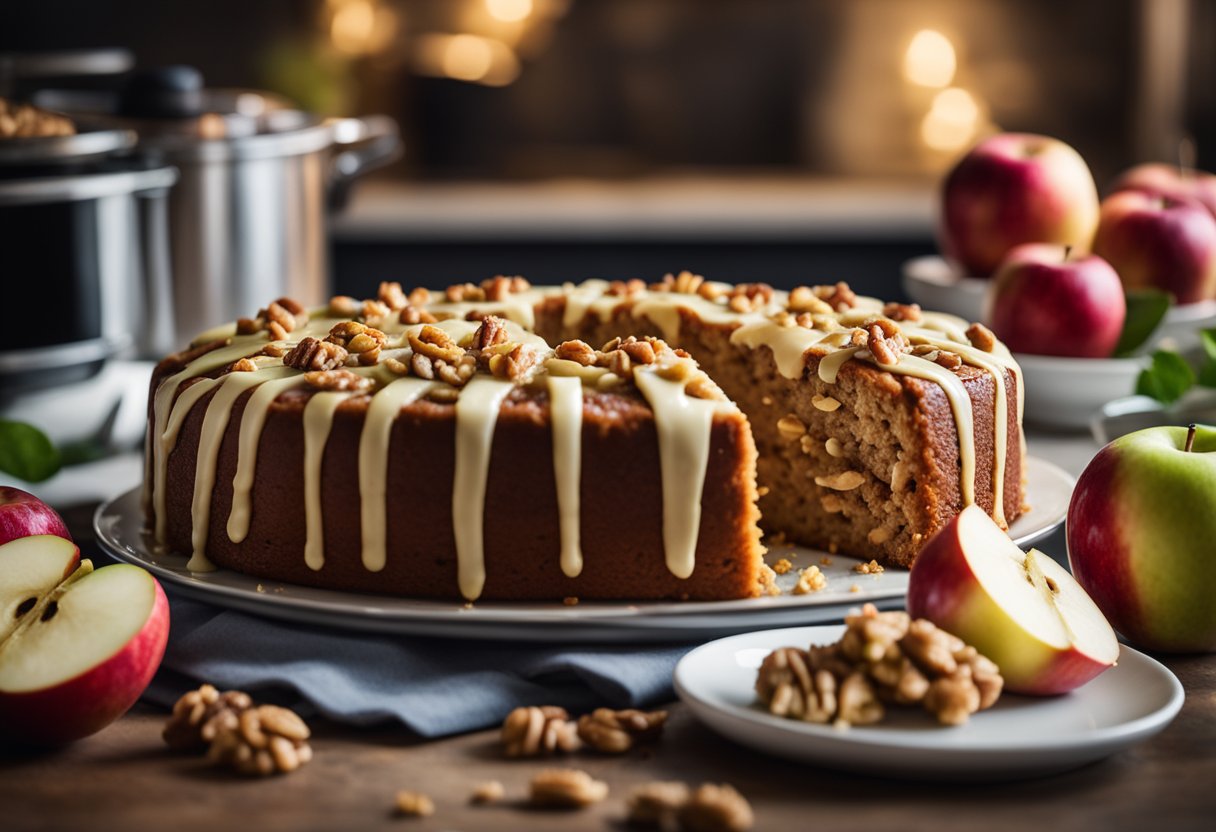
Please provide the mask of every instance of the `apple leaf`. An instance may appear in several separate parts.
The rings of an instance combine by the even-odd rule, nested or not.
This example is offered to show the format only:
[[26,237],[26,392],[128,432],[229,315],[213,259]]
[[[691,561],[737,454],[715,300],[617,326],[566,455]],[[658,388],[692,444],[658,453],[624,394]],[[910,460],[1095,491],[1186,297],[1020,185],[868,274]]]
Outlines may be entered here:
[[1171,302],[1170,295],[1159,290],[1147,289],[1127,292],[1125,297],[1127,310],[1123,328],[1113,354],[1114,357],[1126,357],[1144,345],[1165,317]]
[[1201,385],[1208,387],[1216,387],[1216,329],[1200,331],[1200,340],[1204,354],[1204,362],[1199,371],[1198,380]]
[[1196,381],[1195,373],[1187,362],[1178,353],[1167,350],[1158,350],[1153,353],[1150,366],[1141,372],[1137,380],[1135,393],[1153,398],[1165,404],[1169,404],[1180,398]]
[[57,473],[61,466],[61,455],[47,436],[32,425],[14,421],[0,420],[0,470],[27,482],[42,482]]

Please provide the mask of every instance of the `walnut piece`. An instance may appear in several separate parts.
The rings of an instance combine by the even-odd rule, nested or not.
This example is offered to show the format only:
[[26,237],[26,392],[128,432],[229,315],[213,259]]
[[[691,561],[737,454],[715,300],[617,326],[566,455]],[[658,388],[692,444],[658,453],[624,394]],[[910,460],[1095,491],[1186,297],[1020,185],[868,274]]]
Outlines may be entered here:
[[390,311],[396,311],[401,309],[407,305],[408,301],[400,282],[380,282],[378,289],[378,299],[388,307]]
[[213,685],[205,684],[199,688],[183,694],[174,705],[171,715],[163,730],[162,736],[167,745],[174,750],[203,750],[212,742],[220,731],[237,728],[239,715],[253,706],[251,698],[246,693],[234,690],[221,693]]
[[435,806],[431,798],[423,793],[410,790],[401,790],[396,793],[394,802],[397,813],[404,817],[428,817],[434,814]]
[[754,815],[750,804],[738,791],[728,784],[706,784],[699,786],[677,812],[677,819],[681,830],[688,832],[745,832],[753,827]]
[[568,712],[559,706],[532,706],[515,708],[504,720],[501,731],[501,739],[506,757],[536,757],[577,750],[581,745],[577,724],[570,720]]
[[996,345],[997,341],[993,332],[984,325],[980,323],[973,323],[966,331],[966,335],[972,346],[985,352],[992,352]]
[[293,348],[283,356],[283,363],[287,366],[306,371],[318,372],[332,370],[345,366],[349,351],[337,343],[308,336],[303,339]]
[[892,322],[886,319],[880,319],[869,326],[867,346],[879,364],[885,366],[891,366],[899,363],[899,356],[904,353],[909,352],[911,348],[907,338]]
[[465,352],[446,331],[435,326],[429,325],[423,325],[419,331],[407,333],[407,340],[415,354],[424,356],[433,360],[441,360],[452,363],[458,360]]
[[839,313],[856,306],[856,295],[851,289],[848,283],[841,281],[832,286],[821,285],[812,287],[812,292],[820,299],[824,301],[835,311]]
[[907,322],[916,322],[922,320],[922,312],[921,307],[917,304],[905,304],[894,302],[890,302],[883,306],[882,314],[886,317],[894,321]]
[[830,475],[823,475],[814,477],[814,481],[817,485],[839,491],[847,491],[855,489],[865,482],[865,475],[855,471],[844,471]]
[[669,781],[652,781],[639,786],[632,790],[627,799],[627,823],[642,826],[661,826],[668,823],[688,800],[690,795],[690,790],[684,783]]
[[799,578],[792,591],[796,595],[809,594],[823,590],[827,585],[827,579],[818,566],[812,565],[799,571]]
[[319,390],[359,393],[369,390],[373,385],[373,380],[346,369],[330,369],[332,370],[305,372],[304,379],[309,385]]
[[593,366],[597,360],[596,351],[588,344],[580,340],[571,340],[560,343],[555,349],[555,358],[572,361],[582,366]]
[[481,350],[507,342],[509,337],[506,327],[506,321],[501,318],[492,315],[488,315],[483,318],[479,327],[474,333],[472,341],[472,348]]
[[576,769],[548,769],[540,772],[531,780],[530,791],[530,802],[532,806],[540,808],[584,808],[605,799],[608,793],[607,783],[593,779],[587,772]]
[[310,735],[309,727],[291,710],[271,705],[264,705],[240,712],[237,727],[221,730],[216,736],[208,752],[208,758],[215,763],[228,766],[245,775],[263,776],[294,771],[311,760],[313,752],[307,742]]
[[[828,302],[817,296],[810,286],[799,286],[791,291],[788,298],[788,311],[792,313],[806,313],[810,315],[821,315],[830,314],[835,310]],[[807,323],[813,324],[813,319],[808,319]],[[799,325],[806,325],[801,321],[797,321]]]
[[505,797],[505,789],[502,783],[496,780],[479,783],[473,790],[469,799],[470,803],[477,805],[486,805],[500,801]]
[[806,426],[795,414],[788,414],[777,421],[777,429],[782,438],[788,441],[794,441],[806,434]]
[[589,746],[602,753],[615,754],[625,753],[637,744],[656,741],[661,734],[668,715],[666,711],[645,712],[633,709],[615,711],[607,708],[601,708],[579,718],[577,729],[579,738]]
[[528,291],[532,287],[528,280],[520,276],[509,277],[500,275],[481,282],[481,288],[484,293],[485,300],[492,301],[501,301],[506,299],[510,294]]

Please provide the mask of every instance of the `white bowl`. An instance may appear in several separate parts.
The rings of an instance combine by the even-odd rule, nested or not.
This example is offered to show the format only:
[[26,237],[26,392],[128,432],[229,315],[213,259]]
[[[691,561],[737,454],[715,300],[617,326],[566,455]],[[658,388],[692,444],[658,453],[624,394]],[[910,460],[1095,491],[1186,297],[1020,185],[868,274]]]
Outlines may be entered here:
[[1112,359],[1071,358],[1025,354],[1014,354],[1025,379],[1025,421],[1032,424],[1059,428],[1082,429],[1087,428],[1093,416],[1108,402],[1131,395],[1140,372],[1148,363],[1147,357]]
[[906,261],[903,266],[903,287],[905,292],[924,309],[954,314],[969,321],[983,321],[985,300],[990,283],[988,279],[961,276],[943,257],[933,255],[916,258]]

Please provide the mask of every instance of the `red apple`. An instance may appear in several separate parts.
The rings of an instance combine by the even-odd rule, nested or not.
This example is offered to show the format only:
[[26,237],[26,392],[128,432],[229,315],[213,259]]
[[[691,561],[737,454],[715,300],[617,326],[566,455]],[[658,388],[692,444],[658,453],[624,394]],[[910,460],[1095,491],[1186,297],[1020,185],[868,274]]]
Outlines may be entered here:
[[1121,191],[1102,202],[1099,228],[1094,243],[1094,252],[1104,258],[1113,266],[1127,289],[1158,288],[1171,293],[1178,305],[1216,298],[1216,221],[1203,206],[1193,200],[1181,200],[1133,191]]
[[1193,199],[1204,205],[1216,219],[1216,175],[1203,171],[1160,163],[1148,163],[1131,168],[1120,176],[1111,189],[1112,193],[1127,190],[1139,191],[1153,195],[1181,200]]
[[1085,587],[1119,632],[1135,644],[1153,650],[1180,652],[1216,650],[1216,563],[1212,550],[1216,539],[1216,427],[1197,427],[1188,451],[1187,428],[1164,426],[1141,430],[1116,439],[1099,452],[1079,478],[1067,514],[1067,538],[1070,563],[1078,581]]
[[0,486],[0,545],[14,539],[30,535],[40,535],[44,534],[57,535],[70,541],[71,537],[62,519],[56,511],[28,492],[9,486]]
[[1099,202],[1093,178],[1082,157],[1067,144],[1045,136],[1011,133],[994,136],[973,148],[947,175],[942,191],[939,236],[945,255],[956,262],[970,277],[987,277],[993,273],[1011,249],[1019,244],[1034,242],[1059,243],[1087,252],[1097,226]]
[[974,504],[963,510],[926,544],[917,557],[910,574],[907,608],[912,616],[926,618],[967,642],[998,665],[1008,691],[1039,695],[1063,693],[1080,686],[1114,664],[1120,652],[1115,634],[1099,609],[1063,566],[1035,550],[1024,554],[983,510]]
[[38,745],[61,744],[97,732],[127,711],[147,687],[163,656],[169,628],[168,603],[159,583],[146,571],[124,563],[95,570],[87,559],[65,579],[61,570],[70,562],[76,546],[60,538],[46,536],[25,538],[0,546],[0,602],[25,595],[15,608],[16,625],[0,642],[0,739]]
[[1024,244],[1012,250],[998,270],[989,291],[987,316],[991,329],[1013,352],[1044,355],[1097,358],[1109,357],[1117,345],[1126,315],[1126,304],[1123,287],[1115,270],[1103,259],[1095,255],[1071,256],[1065,247],[1046,244]]

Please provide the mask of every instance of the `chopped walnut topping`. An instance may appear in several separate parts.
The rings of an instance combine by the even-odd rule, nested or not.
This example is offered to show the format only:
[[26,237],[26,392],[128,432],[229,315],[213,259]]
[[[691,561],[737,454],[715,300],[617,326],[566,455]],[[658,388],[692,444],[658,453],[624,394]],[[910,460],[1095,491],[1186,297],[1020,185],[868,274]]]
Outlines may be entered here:
[[[799,286],[792,290],[789,295],[787,309],[793,313],[802,313],[810,315],[823,315],[832,313],[834,310],[832,306],[824,300],[816,295],[814,291],[808,286]],[[808,324],[813,319],[807,318]],[[798,325],[805,325],[800,320]]]
[[362,302],[361,317],[366,321],[380,321],[386,318],[390,315],[392,310],[384,303],[378,300],[366,300]]
[[833,412],[841,406],[841,402],[830,396],[824,396],[820,394],[814,394],[812,398],[812,403],[815,408],[821,411],[828,412]]
[[861,574],[879,574],[884,572],[884,567],[873,559],[868,562],[859,563],[854,566],[852,571]]
[[273,341],[279,341],[286,340],[289,332],[279,322],[271,321],[266,325],[266,329],[269,338]]
[[831,437],[825,441],[825,448],[828,454],[835,458],[842,458],[845,454],[845,450],[843,445],[837,438]]
[[495,354],[490,356],[488,366],[490,371],[495,377],[507,380],[517,381],[525,376],[529,370],[539,363],[541,356],[536,350],[528,348],[521,344],[508,342],[500,347],[510,347],[509,351]]
[[504,720],[501,731],[501,738],[506,757],[533,757],[577,750],[581,746],[576,723],[570,720],[568,712],[563,708],[557,706],[517,707]]
[[626,297],[635,295],[646,291],[647,286],[644,281],[635,278],[627,281],[615,280],[610,282],[605,294],[609,296],[620,297]]
[[845,471],[834,474],[815,476],[814,480],[817,485],[840,491],[847,491],[855,489],[865,482],[865,475],[855,471]]
[[500,801],[505,797],[505,789],[502,783],[496,780],[482,782],[476,786],[470,796],[469,801],[476,805],[486,805]]
[[408,343],[416,355],[422,355],[433,360],[441,360],[451,363],[457,361],[465,352],[452,338],[446,331],[435,326],[425,325],[417,332],[410,332],[407,336]]
[[636,787],[627,798],[627,823],[634,825],[659,827],[668,823],[688,800],[691,791],[684,783],[676,782],[653,781]]
[[283,356],[283,363],[287,366],[306,371],[330,371],[344,366],[348,356],[347,350],[339,344],[307,336]]
[[291,710],[271,705],[264,705],[242,711],[239,716],[237,726],[219,731],[210,747],[207,757],[214,763],[229,766],[244,775],[263,776],[294,771],[311,760],[313,752],[307,742],[310,732],[308,726]]
[[684,294],[696,294],[705,281],[704,277],[685,270],[676,275],[666,274],[661,282],[653,285],[652,289],[656,291],[666,291]]
[[285,346],[271,342],[264,345],[257,355],[266,356],[276,358],[283,358],[289,351]]
[[781,558],[773,564],[772,568],[775,573],[779,575],[783,575],[786,574],[792,570],[793,566],[792,562],[786,558]]
[[478,302],[486,300],[485,292],[481,287],[468,283],[448,286],[445,291],[445,300],[450,303],[471,302]]
[[249,357],[239,359],[228,367],[229,372],[252,372],[258,369],[257,364]]
[[956,353],[926,344],[922,344],[912,347],[912,354],[934,362],[948,370],[955,370],[962,366],[963,362],[962,358]]
[[697,788],[678,811],[677,818],[681,829],[687,832],[745,832],[753,827],[754,815],[749,802],[731,785],[706,783]]
[[484,293],[484,300],[497,301],[505,300],[510,294],[528,291],[532,287],[528,280],[520,276],[509,277],[500,275],[481,282],[481,288]]
[[827,585],[827,579],[818,566],[812,565],[799,571],[799,578],[793,590],[793,594],[799,595],[809,594],[823,590]]
[[398,317],[399,322],[406,325],[416,325],[422,323],[435,323],[437,319],[434,315],[422,308],[408,303],[400,309]]
[[332,327],[325,342],[339,345],[351,354],[357,356],[360,365],[370,366],[377,363],[381,349],[387,344],[388,336],[381,330],[353,320],[341,322]]
[[472,341],[472,348],[480,350],[507,342],[509,338],[505,320],[489,314],[482,320],[481,324],[474,333]]
[[657,355],[650,341],[638,341],[635,337],[631,337],[622,343],[619,350],[629,356],[632,363],[639,365],[647,365],[655,363]]
[[718,385],[711,380],[707,374],[698,370],[686,386],[685,393],[692,398],[709,400],[726,401],[727,397]]
[[855,308],[857,296],[851,289],[848,283],[841,281],[832,286],[821,285],[812,287],[812,292],[819,298],[824,301],[836,312],[842,312],[847,309]]
[[[278,324],[286,334],[291,332],[307,323],[307,316],[303,315],[302,321],[296,316],[304,311],[295,302],[285,298],[272,302],[266,309],[264,315],[269,324]],[[300,313],[293,313],[285,304],[289,304],[294,308],[300,308]]]
[[330,317],[338,317],[353,318],[357,316],[361,309],[361,304],[354,298],[347,296],[335,296],[330,299],[328,306],[327,313]]
[[773,287],[765,283],[746,283],[736,285],[729,296],[728,307],[733,311],[740,313],[748,313],[756,311],[771,303],[774,295]]
[[612,754],[624,753],[637,744],[655,741],[662,731],[668,715],[666,711],[645,712],[632,709],[616,711],[606,708],[598,708],[593,713],[580,717],[578,724],[578,735],[586,744],[600,752]]
[[594,779],[585,771],[574,769],[550,769],[539,772],[533,779],[530,788],[530,802],[532,806],[544,808],[583,808],[606,799],[608,793],[608,787],[606,783]]
[[884,316],[894,321],[907,322],[916,322],[922,320],[921,307],[917,304],[904,304],[891,302],[884,305],[882,313]]
[[426,794],[410,790],[400,790],[395,797],[395,806],[397,811],[401,816],[410,817],[428,817],[434,814],[435,808],[433,800]]
[[905,335],[890,321],[886,319],[880,319],[869,326],[867,347],[880,365],[889,366],[897,364],[901,354],[910,351],[910,345]]
[[798,439],[806,434],[806,426],[795,414],[788,414],[777,421],[777,429],[782,438],[788,441],[793,441]]
[[380,282],[378,290],[378,299],[388,307],[390,311],[396,311],[401,309],[407,305],[408,301],[404,290],[399,282]]
[[596,351],[588,344],[580,340],[564,341],[556,347],[555,358],[573,361],[583,366],[593,366],[597,360]]
[[966,335],[973,347],[985,352],[992,352],[996,345],[997,340],[993,332],[983,324],[979,323],[973,323],[966,331]]
[[346,369],[329,369],[331,370],[306,372],[303,377],[309,385],[317,389],[325,391],[336,391],[358,393],[367,391],[374,385],[371,379]]
[[426,287],[415,287],[408,295],[407,300],[409,304],[420,309],[431,303],[431,293]]
[[252,700],[246,693],[234,690],[221,693],[213,685],[205,684],[196,690],[189,691],[178,699],[163,730],[162,736],[167,745],[174,750],[204,750],[215,738],[221,730],[230,730],[238,727],[240,714],[253,706]]
[[265,319],[256,318],[258,319],[241,317],[236,320],[236,334],[241,335],[251,335],[263,330],[265,326]]

